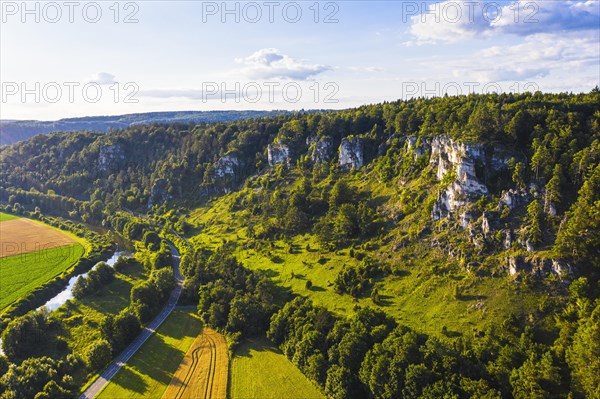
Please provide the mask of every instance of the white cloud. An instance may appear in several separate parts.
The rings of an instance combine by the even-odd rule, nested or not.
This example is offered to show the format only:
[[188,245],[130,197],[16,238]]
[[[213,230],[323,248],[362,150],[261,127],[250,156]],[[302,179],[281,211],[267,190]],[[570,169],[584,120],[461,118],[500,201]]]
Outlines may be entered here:
[[550,0],[544,1],[517,0],[500,6],[494,1],[445,0],[437,3],[430,4],[424,12],[411,18],[410,32],[414,39],[406,44],[420,44],[440,42],[454,42],[468,38],[484,38],[499,34],[512,34],[524,36],[540,33],[552,33],[591,30],[599,30],[600,4],[597,0],[577,1]]
[[304,60],[296,59],[281,53],[276,48],[265,48],[257,51],[248,57],[236,59],[237,62],[246,66],[241,72],[245,75],[253,79],[276,79],[305,80],[318,74],[332,69],[330,66],[309,63]]
[[96,83],[100,85],[110,85],[116,83],[116,79],[115,81],[116,76],[112,74],[105,72],[99,72],[90,79],[89,83]]
[[[523,43],[509,46],[494,46],[483,50],[466,59],[453,63],[453,73],[455,77],[468,76],[475,78],[479,82],[534,81],[552,74],[556,76],[567,76],[584,72],[597,68],[600,61],[600,55],[598,51],[598,39],[597,35],[582,36],[575,32],[560,35],[543,33],[535,34],[526,37]],[[590,81],[590,88],[598,82]]]
[[384,68],[376,66],[369,66],[365,67],[359,66],[351,66],[347,68],[347,69],[353,72],[362,72],[375,73],[384,72],[385,70]]

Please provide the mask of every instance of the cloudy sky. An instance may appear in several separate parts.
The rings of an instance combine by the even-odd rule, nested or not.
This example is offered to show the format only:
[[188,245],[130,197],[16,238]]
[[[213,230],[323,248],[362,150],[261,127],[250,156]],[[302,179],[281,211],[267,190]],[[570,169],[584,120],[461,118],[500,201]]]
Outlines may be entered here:
[[502,91],[588,91],[600,83],[600,4],[599,0],[493,1],[460,0],[432,1],[312,1],[232,2],[170,1],[92,2],[15,2],[2,0],[0,34],[0,79],[2,83],[0,119],[55,119],[78,116],[174,110],[339,108],[410,97]]

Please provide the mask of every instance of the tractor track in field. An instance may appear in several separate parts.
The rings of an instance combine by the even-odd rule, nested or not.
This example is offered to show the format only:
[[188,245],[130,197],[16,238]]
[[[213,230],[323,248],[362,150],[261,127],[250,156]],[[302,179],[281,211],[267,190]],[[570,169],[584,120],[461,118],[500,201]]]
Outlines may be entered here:
[[216,368],[216,345],[214,341],[210,335],[207,335],[207,340],[209,344],[209,351],[210,355],[209,364],[209,369],[207,375],[207,379],[205,389],[205,399],[211,399],[212,397],[215,376]]
[[206,340],[206,336],[203,334],[203,338],[201,342],[202,344],[192,352],[192,362],[181,384],[178,389],[174,399],[181,399],[186,388],[194,375],[195,371],[198,366],[200,359],[205,348],[203,344]]
[[226,399],[228,367],[228,359],[226,351],[226,343],[224,337],[210,329],[206,329],[197,338],[182,361],[179,368],[175,373],[169,386],[163,394],[163,399]]

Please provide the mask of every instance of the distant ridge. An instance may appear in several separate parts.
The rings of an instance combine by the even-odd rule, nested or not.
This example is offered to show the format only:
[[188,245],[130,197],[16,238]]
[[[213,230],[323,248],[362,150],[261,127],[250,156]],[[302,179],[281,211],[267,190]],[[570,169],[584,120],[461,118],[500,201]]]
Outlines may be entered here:
[[272,116],[289,113],[289,111],[279,110],[271,111],[194,111],[160,112],[141,113],[111,116],[103,116],[68,118],[52,121],[22,120],[0,120],[0,145],[6,145],[25,140],[37,134],[44,134],[56,131],[73,131],[88,130],[106,132],[112,129],[120,129],[135,125],[156,123],[225,122],[238,120]]

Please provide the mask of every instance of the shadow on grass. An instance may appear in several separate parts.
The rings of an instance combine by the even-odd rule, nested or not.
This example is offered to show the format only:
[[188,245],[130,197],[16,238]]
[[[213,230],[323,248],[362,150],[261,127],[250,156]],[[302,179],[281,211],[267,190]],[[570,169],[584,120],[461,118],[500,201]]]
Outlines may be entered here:
[[309,289],[310,291],[315,292],[322,292],[326,291],[326,289],[322,287],[314,285],[312,285]]
[[250,351],[263,352],[273,352],[278,354],[282,353],[273,343],[266,338],[247,338],[238,348],[235,352],[235,356],[244,357],[251,357]]
[[116,384],[128,390],[133,391],[140,394],[144,394],[147,389],[147,383],[139,375],[135,373],[127,367],[124,367],[120,370],[118,378],[114,378],[112,381]]
[[266,277],[271,278],[277,277],[281,274],[280,273],[274,270],[270,269],[261,269],[260,272],[261,273],[265,275]]
[[129,282],[121,279],[117,279],[101,289],[98,293],[89,296],[82,299],[81,303],[101,313],[117,313],[129,305],[129,293],[133,285]]
[[[143,356],[138,356],[134,361],[130,362],[130,366],[134,367],[139,373],[163,384],[168,385],[172,378],[172,374],[176,369],[184,355],[184,352],[171,345],[167,344],[162,337],[156,336],[158,340],[154,340],[151,345],[144,346]],[[173,366],[174,370],[170,370]],[[127,388],[130,388],[128,384]]]
[[378,305],[381,306],[386,307],[392,305],[392,296],[388,295],[379,294],[379,296]]

